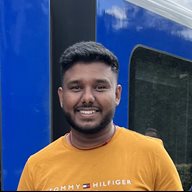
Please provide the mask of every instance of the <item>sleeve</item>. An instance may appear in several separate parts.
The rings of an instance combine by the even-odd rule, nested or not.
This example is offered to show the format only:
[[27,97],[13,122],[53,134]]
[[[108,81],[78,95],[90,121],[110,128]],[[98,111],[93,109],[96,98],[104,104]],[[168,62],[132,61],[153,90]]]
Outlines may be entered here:
[[17,191],[33,191],[35,190],[33,186],[33,183],[32,174],[30,173],[31,169],[30,171],[30,166],[29,159],[26,163],[22,172],[18,186]]
[[163,146],[161,146],[155,150],[157,154],[156,157],[156,170],[155,187],[155,191],[183,191],[183,189],[181,181],[179,175],[175,166],[172,160],[167,152]]

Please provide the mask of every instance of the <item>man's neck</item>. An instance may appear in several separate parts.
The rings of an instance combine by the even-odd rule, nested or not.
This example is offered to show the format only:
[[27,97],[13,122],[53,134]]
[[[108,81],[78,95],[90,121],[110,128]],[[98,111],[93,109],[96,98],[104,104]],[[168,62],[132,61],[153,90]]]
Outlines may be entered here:
[[68,133],[67,139],[68,143],[75,147],[79,149],[85,150],[97,148],[102,146],[106,144],[111,140],[114,135],[116,131],[116,128],[114,124],[112,123],[108,125],[108,126],[97,133],[91,134],[84,134],[77,131],[73,129],[72,128],[69,134]]

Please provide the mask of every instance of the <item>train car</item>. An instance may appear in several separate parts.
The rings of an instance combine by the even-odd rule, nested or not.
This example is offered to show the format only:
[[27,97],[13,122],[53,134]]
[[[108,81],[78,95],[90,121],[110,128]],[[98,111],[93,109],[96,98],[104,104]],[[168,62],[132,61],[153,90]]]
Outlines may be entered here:
[[16,190],[23,167],[28,157],[70,130],[60,107],[57,94],[57,89],[60,84],[60,67],[58,63],[62,51],[70,45],[79,41],[96,41],[102,43],[116,54],[119,60],[120,66],[119,82],[123,88],[121,102],[116,111],[114,123],[143,134],[150,130],[163,141],[164,146],[173,160],[180,174],[184,189],[188,190],[191,184],[192,176],[192,123],[192,5],[190,1],[170,0],[67,0],[0,0],[0,100],[1,174],[1,190]]

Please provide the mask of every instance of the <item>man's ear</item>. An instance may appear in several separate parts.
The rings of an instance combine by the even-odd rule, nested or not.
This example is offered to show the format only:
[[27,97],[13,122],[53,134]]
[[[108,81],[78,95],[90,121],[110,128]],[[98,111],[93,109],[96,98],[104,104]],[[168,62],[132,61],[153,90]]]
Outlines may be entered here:
[[63,108],[63,101],[62,103],[63,99],[63,90],[61,86],[60,88],[59,86],[58,91],[59,100],[61,108]]
[[120,84],[119,83],[116,87],[116,93],[115,97],[116,95],[115,102],[116,100],[116,105],[119,105],[121,98],[122,88]]

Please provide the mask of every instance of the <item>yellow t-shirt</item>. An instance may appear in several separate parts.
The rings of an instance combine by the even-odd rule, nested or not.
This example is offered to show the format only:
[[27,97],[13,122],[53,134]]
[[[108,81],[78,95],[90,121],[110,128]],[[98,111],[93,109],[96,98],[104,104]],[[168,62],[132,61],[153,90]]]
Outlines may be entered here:
[[173,163],[163,146],[160,142],[130,130],[118,127],[117,131],[110,142],[104,146],[89,150],[82,150],[75,148],[67,143],[65,136],[61,137],[46,147],[30,157],[27,162],[24,169],[18,186],[18,190],[53,190],[64,190],[68,191],[73,190],[111,190],[115,191],[122,190],[151,190],[170,191],[183,190],[179,176]]

